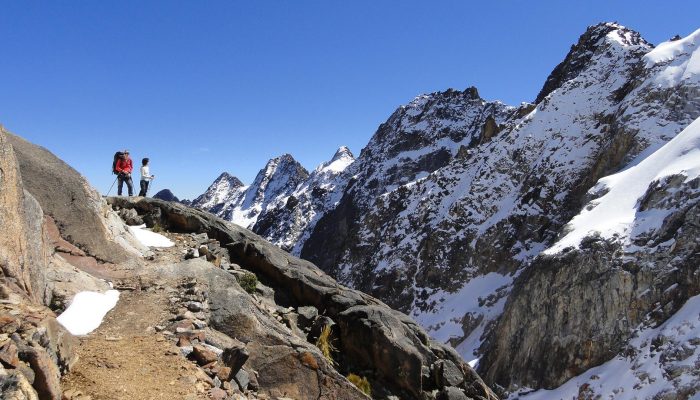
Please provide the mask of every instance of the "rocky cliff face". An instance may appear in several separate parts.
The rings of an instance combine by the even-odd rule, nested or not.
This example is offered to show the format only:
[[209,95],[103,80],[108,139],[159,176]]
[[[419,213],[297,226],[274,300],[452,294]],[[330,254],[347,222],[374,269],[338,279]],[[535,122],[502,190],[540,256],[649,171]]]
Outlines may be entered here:
[[[635,166],[601,181],[595,191],[599,195],[567,225],[566,234],[531,265],[518,279],[482,365],[490,380],[512,389],[518,386],[553,388],[595,366],[612,359],[629,361],[630,378],[624,384],[618,383],[632,397],[651,392],[687,396],[700,390],[700,377],[696,367],[700,361],[700,343],[678,334],[683,331],[697,332],[700,328],[697,305],[678,317],[676,324],[686,328],[658,329],[687,303],[696,305],[700,287],[698,268],[698,227],[700,191],[699,118],[668,143]],[[577,386],[571,389],[597,394],[609,390],[589,376],[577,379]],[[640,340],[630,342],[637,337],[646,337],[654,346]],[[545,368],[525,368],[529,365],[543,365]],[[536,333],[544,330],[549,334],[542,336]]]
[[[78,291],[107,287],[104,283],[71,265],[70,260],[77,262],[85,259],[96,260],[61,237],[53,218],[44,214],[43,194],[48,186],[55,184],[53,171],[45,171],[47,182],[43,186],[33,173],[42,170],[43,165],[55,163],[55,156],[44,157],[43,150],[11,135],[0,127],[0,254],[0,386],[3,398],[22,399],[61,399],[60,379],[71,367],[75,361],[74,347],[76,339],[59,325],[51,308],[61,310],[67,300]],[[97,221],[99,230],[94,230],[92,240],[83,242],[98,253],[100,243],[107,243],[107,228],[110,224],[97,214],[85,213],[85,222]],[[74,232],[78,238],[84,230],[67,227],[79,217],[70,210],[62,210],[55,215],[66,223],[64,232]],[[84,193],[82,184],[75,187],[63,187],[68,194]],[[74,181],[59,180],[59,183],[73,184]],[[95,205],[80,205],[78,209],[89,208]],[[57,203],[46,204],[47,210]],[[63,198],[61,194],[56,194],[57,201]],[[124,254],[128,254],[126,249],[119,247]],[[67,209],[73,207],[69,204],[63,206]],[[118,236],[111,235],[112,241]]]
[[97,191],[74,169],[44,148],[33,144],[17,136],[8,133],[8,139],[15,151],[25,187],[38,201],[45,213],[54,220],[59,229],[61,236],[86,253],[102,262],[123,262],[134,256],[139,256],[144,249],[131,235],[126,232],[123,224],[109,209]]

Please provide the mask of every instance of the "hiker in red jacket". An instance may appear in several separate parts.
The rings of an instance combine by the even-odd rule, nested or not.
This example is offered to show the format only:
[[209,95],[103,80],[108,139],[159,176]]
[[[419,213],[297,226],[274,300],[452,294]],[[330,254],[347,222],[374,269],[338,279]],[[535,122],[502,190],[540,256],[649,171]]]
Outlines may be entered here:
[[128,195],[131,196],[133,195],[133,183],[131,178],[131,174],[133,170],[133,166],[132,161],[129,155],[129,151],[125,150],[121,158],[117,161],[115,169],[117,173],[118,177],[118,196],[121,196],[122,194],[123,183],[126,182],[128,189]]

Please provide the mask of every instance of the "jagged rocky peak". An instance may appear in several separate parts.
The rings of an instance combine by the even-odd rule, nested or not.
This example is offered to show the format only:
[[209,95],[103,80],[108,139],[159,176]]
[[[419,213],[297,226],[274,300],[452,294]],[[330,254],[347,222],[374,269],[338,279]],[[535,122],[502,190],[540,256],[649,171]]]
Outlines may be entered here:
[[244,186],[242,182],[236,177],[224,171],[219,177],[217,177],[204,193],[191,202],[192,206],[205,209],[209,209],[226,201],[231,195],[231,194],[236,192]]
[[240,187],[245,185],[236,177],[232,175],[227,172],[223,172],[220,176],[216,178],[213,184],[226,184],[231,188],[235,188]]
[[483,141],[484,132],[488,132],[491,136],[496,135],[504,124],[514,115],[517,109],[497,101],[490,102],[481,98],[476,88],[470,87],[462,91],[452,89],[418,96],[408,104],[400,107],[380,126],[360,155],[356,168],[364,180],[363,190],[369,195],[380,194],[392,189],[397,185],[404,184],[424,176],[448,164],[457,154],[461,147],[473,147]]
[[270,198],[285,188],[292,190],[301,182],[309,177],[309,172],[295,159],[289,154],[283,154],[283,155],[270,159],[262,170],[260,170],[250,188],[246,197],[246,202]]
[[354,155],[347,146],[340,146],[331,159],[328,161],[321,163],[309,177],[311,179],[315,179],[314,175],[317,175],[321,173],[327,173],[336,174],[341,173],[351,164],[355,161]]
[[396,156],[403,152],[422,149],[427,146],[436,144],[437,140],[448,138],[455,142],[463,140],[469,133],[468,125],[463,122],[488,103],[480,97],[476,88],[471,87],[461,91],[453,89],[417,96],[409,104],[401,106],[393,113],[387,121],[380,126],[368,145],[363,151],[369,155],[376,151],[375,147],[381,146],[383,155],[390,157]]
[[174,195],[174,194],[171,190],[167,189],[163,189],[155,194],[153,198],[162,200],[167,201],[173,201],[178,202],[180,201],[178,197]]
[[584,70],[591,60],[593,56],[599,49],[603,48],[602,44],[613,42],[626,47],[638,47],[644,51],[648,51],[653,46],[641,37],[640,33],[613,22],[604,22],[589,27],[579,38],[578,42],[572,46],[569,52],[563,61],[555,67],[547,79],[542,89],[536,98],[535,103],[539,103],[553,91],[559,88],[565,82],[575,78],[580,72]]
[[342,146],[337,149],[337,150],[333,157],[332,156],[331,162],[334,162],[343,159],[350,159],[354,160],[354,156],[351,151],[347,146]]

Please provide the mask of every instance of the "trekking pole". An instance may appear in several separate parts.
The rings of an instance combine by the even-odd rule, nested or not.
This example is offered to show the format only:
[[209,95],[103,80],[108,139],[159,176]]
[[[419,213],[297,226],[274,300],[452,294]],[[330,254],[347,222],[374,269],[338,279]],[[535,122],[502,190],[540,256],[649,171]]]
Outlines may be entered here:
[[117,176],[114,181],[110,187],[110,188],[107,193],[107,196],[109,196],[109,194],[111,191],[118,178]]
[[148,183],[148,185],[147,185],[144,197],[148,197],[148,192],[150,191],[153,181],[155,178],[154,176]]

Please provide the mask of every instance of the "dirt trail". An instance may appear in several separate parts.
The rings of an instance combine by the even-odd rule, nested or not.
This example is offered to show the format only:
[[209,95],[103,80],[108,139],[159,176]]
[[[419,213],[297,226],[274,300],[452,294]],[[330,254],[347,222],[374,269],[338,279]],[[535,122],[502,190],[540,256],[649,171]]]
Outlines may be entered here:
[[[152,286],[147,290],[140,290],[139,282],[132,279],[133,290],[122,290],[116,307],[108,313],[100,327],[89,335],[80,338],[80,345],[77,351],[79,358],[70,373],[63,378],[64,398],[72,400],[102,400],[125,399],[137,400],[156,399],[209,399],[199,379],[203,372],[181,355],[177,347],[153,328],[169,319],[168,300],[165,290],[159,286]],[[159,255],[157,262],[165,262],[176,257],[178,248],[174,247]]]

